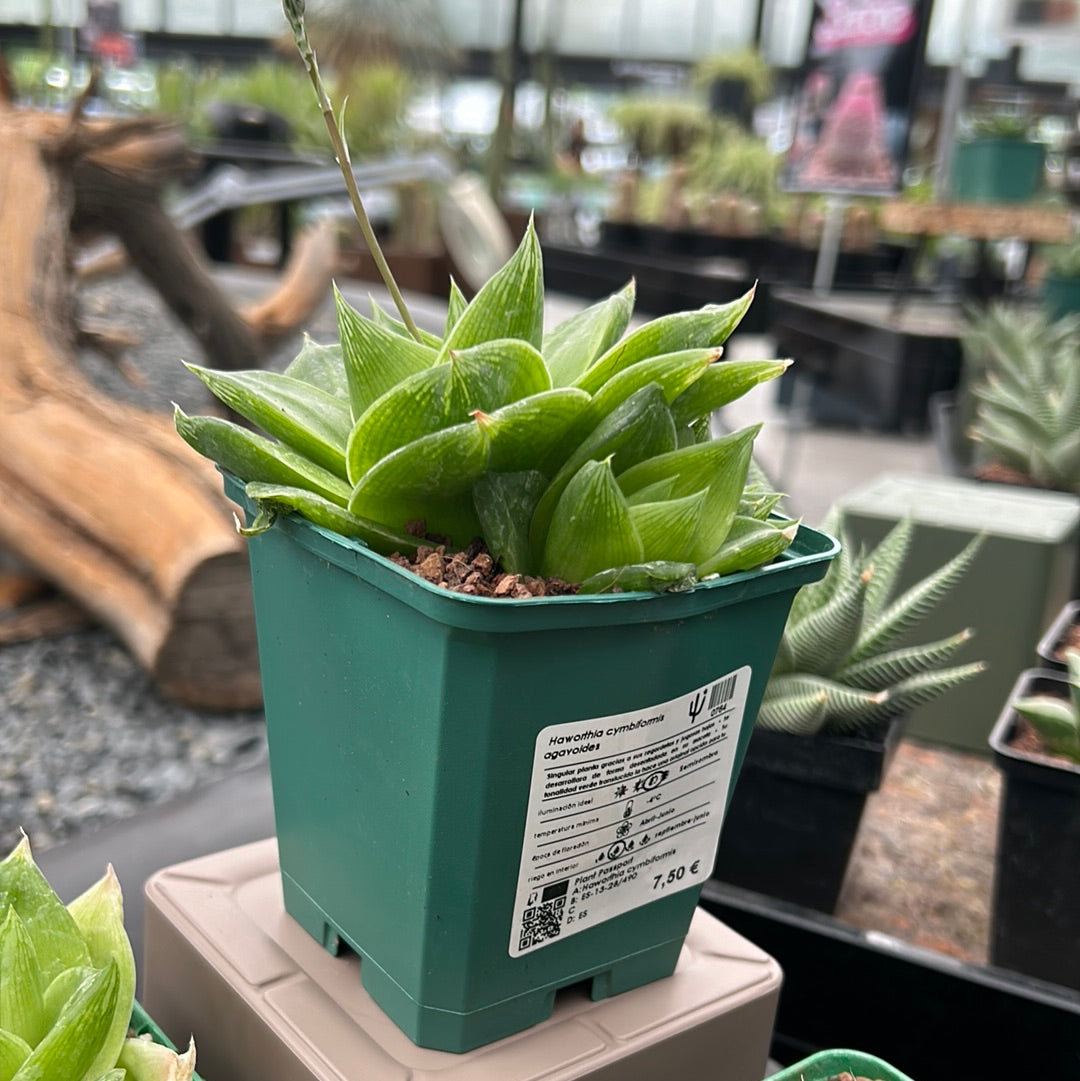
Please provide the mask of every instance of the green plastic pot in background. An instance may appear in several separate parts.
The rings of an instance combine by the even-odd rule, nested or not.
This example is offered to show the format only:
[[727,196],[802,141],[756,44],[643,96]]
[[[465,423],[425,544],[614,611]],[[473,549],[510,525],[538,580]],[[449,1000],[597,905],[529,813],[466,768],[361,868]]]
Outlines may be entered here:
[[[703,583],[688,592],[494,600],[442,591],[363,546],[290,515],[249,543],[283,892],[288,913],[334,953],[343,942],[361,955],[364,987],[406,1035],[422,1046],[461,1052],[535,1024],[549,1015],[557,988],[588,980],[596,1000],[672,973],[704,881],[711,870],[719,830],[794,594],[800,586],[821,578],[839,546],[831,537],[803,526],[789,551],[768,567]],[[227,492],[243,505],[241,484],[226,477]]]
[[846,1072],[853,1077],[873,1081],[912,1081],[906,1075],[875,1056],[859,1051],[842,1049],[820,1051],[768,1077],[764,1081],[829,1081]]
[[984,137],[956,143],[951,178],[951,197],[958,202],[993,203],[1021,203],[1030,199],[1042,188],[1045,159],[1045,149],[1043,144],[1016,138]]
[[1048,272],[1043,281],[1041,302],[1050,320],[1058,320],[1072,314],[1080,313],[1080,277],[1060,275]]

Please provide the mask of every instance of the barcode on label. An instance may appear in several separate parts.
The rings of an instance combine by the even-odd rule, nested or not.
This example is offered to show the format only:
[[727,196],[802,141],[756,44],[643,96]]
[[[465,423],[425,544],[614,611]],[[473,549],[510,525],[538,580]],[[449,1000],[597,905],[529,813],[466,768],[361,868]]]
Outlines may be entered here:
[[537,903],[530,905],[521,914],[521,928],[518,949],[523,951],[558,937],[562,930],[568,890],[568,879],[545,887]]
[[737,678],[736,674],[732,674],[713,684],[710,694],[709,705],[710,710],[727,705],[734,698]]

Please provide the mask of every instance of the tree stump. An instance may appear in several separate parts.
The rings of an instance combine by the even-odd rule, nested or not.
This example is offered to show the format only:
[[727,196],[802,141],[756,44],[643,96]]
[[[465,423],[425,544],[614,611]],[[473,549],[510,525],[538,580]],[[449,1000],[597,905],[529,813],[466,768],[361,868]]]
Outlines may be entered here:
[[146,668],[163,694],[196,707],[223,710],[256,707],[261,699],[247,558],[214,467],[177,437],[169,418],[116,401],[88,382],[74,363],[75,322],[71,257],[73,214],[82,224],[118,231],[132,261],[172,300],[181,295],[184,320],[199,328],[211,362],[227,360],[231,367],[255,365],[266,341],[294,328],[326,294],[331,268],[324,235],[315,241],[316,260],[325,260],[325,280],[312,270],[310,247],[297,255],[307,263],[307,312],[288,284],[247,319],[232,310],[201,270],[183,238],[147,193],[160,126],[141,121],[97,122],[20,110],[5,99],[0,82],[0,423],[0,489],[4,497],[0,542],[113,630]]

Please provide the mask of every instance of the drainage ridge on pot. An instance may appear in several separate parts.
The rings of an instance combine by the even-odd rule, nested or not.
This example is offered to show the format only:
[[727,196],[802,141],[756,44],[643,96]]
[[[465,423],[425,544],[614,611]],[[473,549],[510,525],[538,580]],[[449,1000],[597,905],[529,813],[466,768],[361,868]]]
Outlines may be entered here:
[[[550,1014],[556,989],[589,979],[593,998],[602,998],[671,974],[712,862],[720,827],[794,593],[822,576],[839,545],[827,535],[802,526],[786,557],[766,569],[718,578],[681,595],[626,594],[509,601],[467,597],[442,591],[359,545],[289,516],[249,542],[283,890],[288,913],[333,952],[344,942],[362,956],[362,984],[399,1027],[419,1045],[461,1052],[537,1023]],[[240,483],[226,476],[228,494],[244,504]]]

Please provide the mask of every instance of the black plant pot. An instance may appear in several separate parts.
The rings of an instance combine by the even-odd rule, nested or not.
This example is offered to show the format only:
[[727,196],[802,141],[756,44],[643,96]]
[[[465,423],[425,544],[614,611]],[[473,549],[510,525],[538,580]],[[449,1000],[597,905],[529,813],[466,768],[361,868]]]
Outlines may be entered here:
[[1080,621],[1080,600],[1072,600],[1064,606],[1039,642],[1036,650],[1038,661],[1043,668],[1055,671],[1065,671],[1067,666],[1060,652],[1070,628]]
[[1023,753],[1010,745],[1019,720],[1011,704],[1018,697],[1041,693],[1066,695],[1066,681],[1058,672],[1030,668],[1021,673],[989,738],[996,764],[1003,776],[991,924],[990,959],[993,964],[1068,987],[1080,990],[1080,764]]
[[712,878],[826,913],[835,911],[868,795],[878,789],[900,738],[904,719],[897,719],[863,736],[799,736],[764,730],[754,731],[725,819]]

